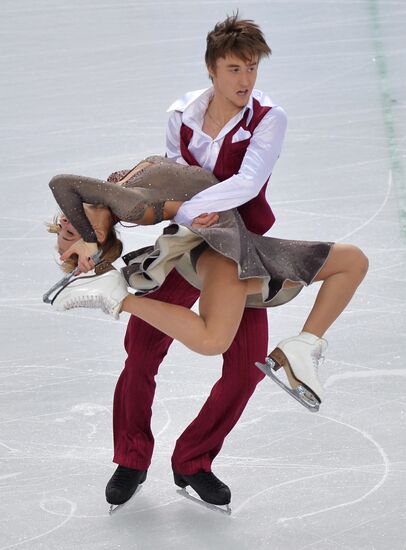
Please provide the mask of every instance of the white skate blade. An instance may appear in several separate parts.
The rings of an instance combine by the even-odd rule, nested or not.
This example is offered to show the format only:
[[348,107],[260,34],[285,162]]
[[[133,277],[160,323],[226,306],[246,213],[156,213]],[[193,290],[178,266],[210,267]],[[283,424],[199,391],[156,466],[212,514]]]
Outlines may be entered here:
[[61,279],[50,288],[43,296],[43,302],[46,303],[51,304],[58,293],[64,288],[73,280],[75,276],[79,275],[80,272],[78,268],[75,269],[68,273]]
[[280,368],[272,359],[268,357],[265,363],[256,362],[255,364],[264,374],[268,376],[297,401],[311,412],[318,412],[319,410],[320,402],[313,393],[308,388],[303,385],[300,385],[293,389],[286,385],[274,372],[274,367]]
[[125,504],[119,505],[115,505],[111,504],[109,510],[109,515],[112,515],[121,508]]
[[137,488],[136,490],[129,500],[122,504],[117,505],[111,504],[109,510],[109,514],[110,516],[114,514],[118,511],[124,507],[140,492],[142,488],[142,484],[140,484]]
[[177,493],[186,498],[206,508],[219,513],[230,516],[232,511],[229,505],[222,506],[218,505],[211,504],[204,501],[199,498],[195,497],[183,488],[184,489],[177,489]]

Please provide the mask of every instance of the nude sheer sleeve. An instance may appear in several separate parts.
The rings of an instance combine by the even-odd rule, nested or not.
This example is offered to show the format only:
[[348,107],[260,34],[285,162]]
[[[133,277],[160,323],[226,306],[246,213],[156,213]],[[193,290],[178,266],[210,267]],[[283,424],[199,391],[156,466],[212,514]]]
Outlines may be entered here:
[[133,189],[124,187],[101,180],[87,177],[71,175],[60,175],[54,177],[49,184],[51,190],[59,206],[75,228],[86,242],[97,242],[96,234],[87,218],[83,207],[84,203],[109,207],[120,220],[135,223],[141,219],[148,205],[146,200],[134,193]]
[[98,179],[73,175],[59,175],[54,177],[49,184],[52,192],[59,206],[75,228],[86,242],[97,242],[96,236],[87,218],[83,207],[84,203],[109,207],[115,216],[120,220],[135,223],[140,223],[148,207],[152,207],[155,214],[155,223],[161,222],[163,207],[166,201],[174,201],[185,202],[201,191],[217,183],[215,176],[199,167],[195,166],[183,166],[163,157],[153,156],[144,160],[148,164],[122,185],[111,183]]

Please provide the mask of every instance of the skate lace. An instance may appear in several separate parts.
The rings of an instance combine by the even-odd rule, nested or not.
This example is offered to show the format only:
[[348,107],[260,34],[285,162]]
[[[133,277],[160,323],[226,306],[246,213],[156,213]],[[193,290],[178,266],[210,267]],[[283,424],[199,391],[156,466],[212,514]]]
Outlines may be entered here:
[[84,296],[77,296],[66,302],[65,307],[66,310],[80,307],[89,308],[100,308],[105,314],[110,314],[111,309],[111,305],[107,303],[106,297],[102,296],[86,295]]

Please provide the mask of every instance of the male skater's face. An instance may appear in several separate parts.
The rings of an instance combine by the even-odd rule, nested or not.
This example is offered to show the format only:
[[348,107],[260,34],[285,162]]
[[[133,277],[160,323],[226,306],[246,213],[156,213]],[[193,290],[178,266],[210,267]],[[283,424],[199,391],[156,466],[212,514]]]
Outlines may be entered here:
[[258,65],[258,58],[254,58],[248,61],[245,61],[234,55],[229,54],[226,57],[217,59],[215,71],[209,68],[209,73],[212,78],[215,94],[222,97],[234,106],[238,108],[242,108],[247,104],[256,81]]

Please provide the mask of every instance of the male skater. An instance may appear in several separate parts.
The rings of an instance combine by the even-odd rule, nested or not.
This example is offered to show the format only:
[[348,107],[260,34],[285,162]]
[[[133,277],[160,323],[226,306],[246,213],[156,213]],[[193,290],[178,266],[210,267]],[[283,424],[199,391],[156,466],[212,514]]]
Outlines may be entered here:
[[[262,235],[273,225],[274,217],[265,197],[265,188],[281,149],[286,127],[286,115],[281,108],[273,104],[269,97],[254,88],[259,61],[271,52],[259,28],[253,21],[240,19],[237,14],[216,25],[207,37],[206,64],[213,87],[207,90],[189,93],[172,105],[167,131],[167,156],[181,163],[200,166],[214,173],[220,182],[198,194],[179,208],[175,221],[205,228],[217,221],[217,212],[237,207],[248,229]],[[218,505],[229,504],[231,497],[230,489],[211,472],[211,464],[223,445],[224,439],[237,422],[257,384],[264,377],[254,363],[267,355],[268,326],[266,309],[247,309],[246,309],[234,341],[225,354],[221,379],[217,381],[199,414],[178,439],[172,457],[172,466],[176,485],[183,487],[190,485],[205,502]],[[129,322],[125,339],[125,346],[128,356],[115,391],[113,416],[115,453],[114,461],[119,465],[106,488],[106,499],[111,504],[122,504],[132,496],[139,485],[145,481],[151,460],[154,442],[150,424],[155,385],[154,377],[173,340],[133,315]],[[148,296],[171,303],[191,307],[199,297],[199,292],[173,270],[159,289]]]

